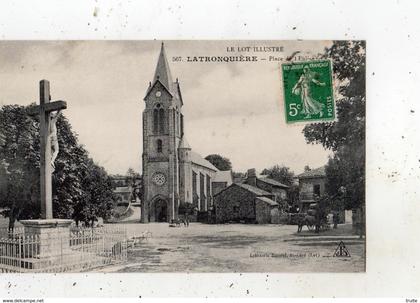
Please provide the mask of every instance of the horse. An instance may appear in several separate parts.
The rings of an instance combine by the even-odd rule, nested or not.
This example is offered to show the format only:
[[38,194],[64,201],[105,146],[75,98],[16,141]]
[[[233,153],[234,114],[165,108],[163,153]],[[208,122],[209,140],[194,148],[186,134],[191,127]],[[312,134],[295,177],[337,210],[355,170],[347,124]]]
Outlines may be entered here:
[[305,214],[301,214],[297,217],[299,218],[297,224],[298,222],[298,233],[300,233],[301,232],[304,225],[306,225],[308,229],[310,231],[314,229],[314,226],[316,226],[316,220],[315,216]]

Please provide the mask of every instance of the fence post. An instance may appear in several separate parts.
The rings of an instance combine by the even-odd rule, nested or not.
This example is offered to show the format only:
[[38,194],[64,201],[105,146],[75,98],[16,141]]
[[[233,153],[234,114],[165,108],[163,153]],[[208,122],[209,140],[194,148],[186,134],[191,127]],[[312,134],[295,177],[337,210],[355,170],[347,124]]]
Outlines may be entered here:
[[18,240],[19,238],[18,243],[18,265],[20,269],[22,266],[22,259],[21,261],[22,255],[22,235],[20,234],[19,233]]

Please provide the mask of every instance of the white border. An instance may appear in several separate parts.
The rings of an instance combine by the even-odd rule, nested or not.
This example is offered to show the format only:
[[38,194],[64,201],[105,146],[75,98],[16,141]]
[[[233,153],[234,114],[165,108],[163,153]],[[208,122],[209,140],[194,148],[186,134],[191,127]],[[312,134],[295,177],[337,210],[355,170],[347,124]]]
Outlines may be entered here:
[[[60,1],[54,0],[44,1],[2,0],[0,10],[0,39],[240,39],[367,39],[367,197],[367,274],[361,274],[164,274],[117,274],[2,275],[0,286],[0,297],[99,296],[200,296],[217,297],[221,296],[340,297],[390,296],[413,297],[420,295],[419,221],[419,173],[420,145],[417,129],[420,121],[419,82],[420,67],[419,20],[420,2],[404,0],[374,1],[357,0],[245,1],[212,0],[200,1],[155,1],[151,2],[87,0]],[[93,16],[97,7],[98,17]]]

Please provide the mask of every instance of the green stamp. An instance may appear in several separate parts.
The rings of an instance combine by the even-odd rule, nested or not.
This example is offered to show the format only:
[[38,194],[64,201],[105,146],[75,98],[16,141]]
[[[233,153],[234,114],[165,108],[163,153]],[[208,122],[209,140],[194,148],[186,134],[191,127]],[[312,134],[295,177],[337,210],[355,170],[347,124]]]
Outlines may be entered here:
[[329,121],[335,119],[335,105],[333,96],[332,79],[332,68],[330,60],[313,60],[313,61],[286,63],[282,64],[282,69],[284,88],[284,95],[286,119],[287,123],[313,121]]

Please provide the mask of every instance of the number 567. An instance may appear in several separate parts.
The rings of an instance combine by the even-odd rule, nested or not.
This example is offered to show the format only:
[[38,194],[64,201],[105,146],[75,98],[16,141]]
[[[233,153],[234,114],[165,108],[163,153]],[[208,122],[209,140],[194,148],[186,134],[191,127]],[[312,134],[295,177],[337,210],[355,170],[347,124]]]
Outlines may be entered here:
[[296,116],[301,108],[301,104],[292,103],[290,104],[289,105],[289,115],[293,117]]

